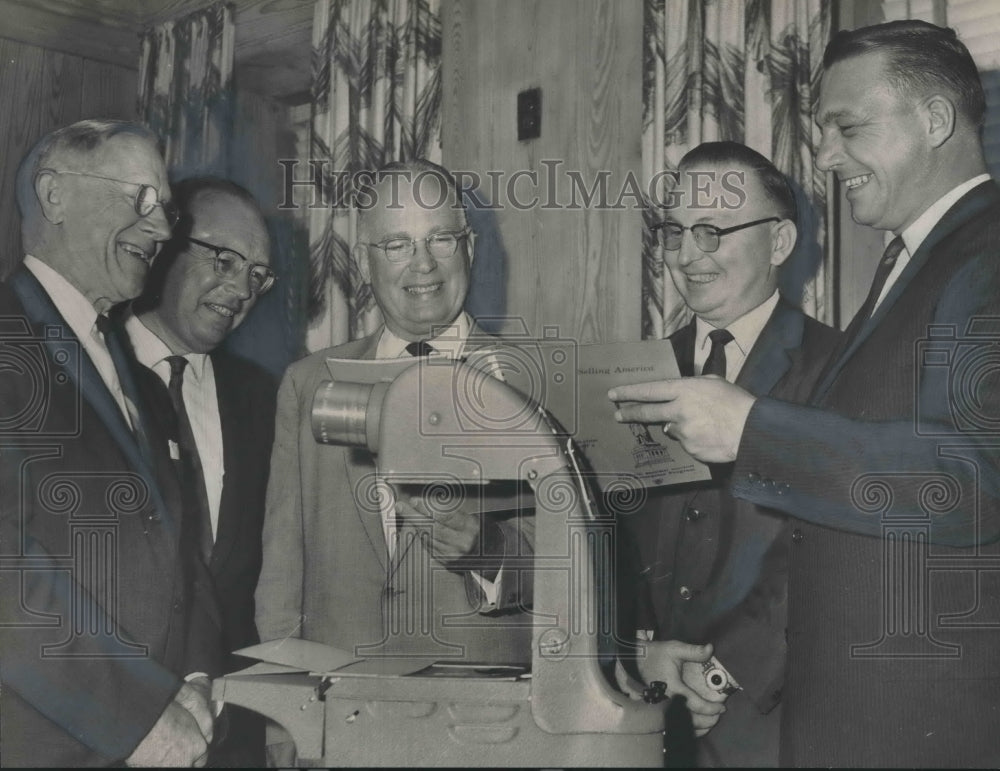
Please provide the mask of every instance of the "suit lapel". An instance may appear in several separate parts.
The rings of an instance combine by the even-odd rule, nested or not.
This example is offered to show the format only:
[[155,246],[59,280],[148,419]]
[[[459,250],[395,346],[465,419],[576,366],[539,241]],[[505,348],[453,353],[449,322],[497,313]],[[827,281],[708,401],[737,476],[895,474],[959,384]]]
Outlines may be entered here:
[[[156,507],[165,516],[168,512],[152,466],[151,448],[146,447],[144,452],[122,413],[118,404],[100,376],[95,366],[81,344],[79,348],[79,370],[52,360],[80,389],[82,395],[92,407],[133,468],[145,479]],[[63,329],[63,339],[77,339],[37,279],[26,269],[21,269],[12,278],[10,283],[21,302],[26,314],[34,324]],[[128,370],[117,373],[125,394],[131,394],[140,420],[142,420],[142,400],[136,396],[137,390]],[[144,428],[140,425],[136,431],[144,436]]]
[[[387,569],[388,552],[383,528],[381,511],[373,491],[375,468],[374,459],[365,448],[345,447],[343,455],[347,474],[357,504],[354,508],[354,514],[358,517],[365,532],[367,540],[385,573]],[[357,356],[358,359],[374,360],[383,326],[367,339]]]
[[696,337],[696,324],[693,316],[689,323],[670,336],[670,340],[673,347],[678,366],[679,372],[682,377],[690,377],[694,375],[694,349]]
[[789,305],[781,298],[754,344],[735,383],[756,396],[768,394],[789,369],[792,363],[789,351],[798,348],[801,344],[804,327],[804,319],[802,313]]
[[[809,401],[816,404],[825,396],[839,373],[856,350],[868,339],[930,258],[935,248],[958,228],[993,204],[1000,193],[995,182],[991,180],[974,188],[949,209],[924,240],[871,317],[867,319],[854,318],[848,328],[848,344],[824,374]],[[851,327],[860,327],[854,339],[850,338]]]

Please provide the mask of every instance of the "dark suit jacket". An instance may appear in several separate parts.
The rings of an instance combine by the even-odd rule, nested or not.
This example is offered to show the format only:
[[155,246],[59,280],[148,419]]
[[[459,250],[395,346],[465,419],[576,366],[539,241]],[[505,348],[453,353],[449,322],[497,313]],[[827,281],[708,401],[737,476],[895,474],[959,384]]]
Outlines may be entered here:
[[[277,385],[272,376],[251,362],[218,349],[211,354],[222,433],[224,475],[215,540],[209,565],[215,596],[221,613],[223,650],[226,654],[214,675],[236,671],[253,663],[230,652],[259,642],[254,619],[254,594],[260,570],[264,507],[273,435]],[[249,766],[264,764],[264,724],[260,717],[240,708],[229,708],[223,742],[214,744],[208,765]],[[132,364],[148,402],[157,404],[156,415],[169,416],[161,425],[164,435],[177,440],[168,393],[159,376],[133,358]]]
[[[714,643],[718,657],[744,689],[728,699],[726,716],[698,743],[701,764],[736,766],[777,764],[779,713],[772,712],[780,697],[785,659],[786,557],[784,542],[776,542],[785,518],[733,498],[725,491],[729,466],[721,466],[714,481],[678,492],[667,489],[654,493],[646,508],[622,521],[638,549],[637,578],[636,594],[647,610],[627,624],[656,631],[656,639]],[[749,354],[736,383],[754,394],[780,394],[790,399],[805,399],[839,334],[780,300]],[[695,320],[670,336],[682,376],[694,375]]]
[[873,317],[852,322],[856,335],[839,346],[807,408],[760,398],[749,414],[733,476],[733,493],[745,500],[780,509],[799,518],[790,525],[789,664],[783,705],[782,761],[792,765],[995,766],[1000,755],[1000,634],[1000,575],[995,542],[1000,535],[996,431],[1000,392],[992,357],[1000,327],[1000,191],[992,181],[972,190],[950,209],[919,248]]
[[79,766],[120,762],[134,750],[180,687],[180,676],[209,667],[218,654],[219,615],[205,590],[207,575],[187,559],[180,542],[180,494],[167,457],[155,449],[161,445],[155,424],[145,413],[129,372],[119,373],[124,392],[137,402],[141,423],[135,436],[91,362],[37,280],[23,268],[0,288],[0,314],[6,362],[0,369],[0,540],[4,570],[0,571],[2,710],[0,749],[6,765]]
[[[310,419],[312,401],[319,382],[330,379],[325,358],[374,358],[381,330],[372,336],[306,357],[289,368],[279,390],[275,436],[264,530],[264,560],[257,592],[257,624],[263,641],[293,636],[322,642],[367,657],[390,655],[424,656],[430,661],[454,659],[500,663],[529,662],[530,618],[514,610],[531,589],[528,579],[519,588],[517,571],[503,571],[498,606],[512,612],[483,614],[469,572],[447,570],[431,557],[416,527],[403,527],[403,538],[417,537],[409,546],[399,546],[394,562],[389,564],[379,508],[374,493],[374,458],[364,449],[318,444],[312,435]],[[507,543],[527,548],[515,523],[501,523]]]

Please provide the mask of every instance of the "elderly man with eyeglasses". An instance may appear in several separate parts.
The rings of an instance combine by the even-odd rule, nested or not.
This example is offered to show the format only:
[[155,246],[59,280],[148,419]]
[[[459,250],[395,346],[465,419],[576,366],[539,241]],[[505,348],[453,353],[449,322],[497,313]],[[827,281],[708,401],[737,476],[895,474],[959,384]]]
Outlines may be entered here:
[[[464,310],[474,245],[454,177],[442,167],[422,160],[385,166],[357,199],[367,204],[360,212],[354,257],[362,274],[369,279],[385,324],[372,335],[313,355],[291,366],[280,388],[264,533],[264,561],[256,595],[258,629],[263,640],[299,637],[328,644],[362,657],[396,655],[428,663],[442,659],[511,664],[528,662],[530,626],[517,607],[530,601],[531,581],[505,562],[505,556],[530,557],[532,519],[507,512],[482,514],[471,500],[443,512],[430,499],[398,489],[391,501],[377,495],[375,460],[367,451],[316,443],[310,424],[312,400],[321,381],[329,379],[326,358],[379,359],[427,356],[460,357],[482,334]],[[289,762],[289,756],[272,755],[276,761]]]
[[[276,381],[259,366],[222,350],[221,344],[246,318],[260,298],[277,280],[270,266],[270,240],[266,222],[252,194],[234,183],[213,177],[195,177],[174,184],[174,198],[182,218],[157,258],[142,294],[124,314],[124,323],[138,367],[137,378],[161,423],[193,518],[197,553],[210,572],[220,611],[225,652],[230,652],[258,642],[254,619],[253,595],[261,561],[261,532],[274,421]],[[226,707],[225,734],[210,747],[208,766],[254,766],[264,764],[263,720],[240,708]],[[247,663],[230,656],[212,676],[242,668]]]
[[[736,500],[724,491],[731,467],[722,463],[712,467],[712,481],[680,491],[654,492],[646,508],[622,520],[623,529],[632,538],[621,545],[627,580],[622,592],[622,635],[636,634],[645,641],[645,655],[635,662],[643,680],[665,682],[667,696],[684,695],[698,736],[698,766],[772,766],[778,763],[779,700],[785,656],[785,543],[779,538],[783,517]],[[709,375],[737,383],[755,394],[778,394],[789,400],[803,400],[837,334],[779,297],[778,269],[791,255],[797,240],[795,197],[786,179],[769,160],[747,146],[733,142],[710,142],[697,146],[682,158],[665,217],[655,227],[673,283],[694,317],[670,337],[682,376]],[[740,687],[709,688],[703,666],[713,652]]]
[[22,219],[23,263],[0,288],[0,708],[0,751],[4,765],[77,766],[106,765],[203,765],[215,730],[205,676],[222,653],[214,596],[199,590],[211,581],[186,544],[183,496],[162,436],[132,372],[121,332],[106,314],[113,305],[138,296],[160,243],[169,239],[176,216],[157,137],[141,124],[88,119],[43,136],[21,163],[17,176],[17,200]]

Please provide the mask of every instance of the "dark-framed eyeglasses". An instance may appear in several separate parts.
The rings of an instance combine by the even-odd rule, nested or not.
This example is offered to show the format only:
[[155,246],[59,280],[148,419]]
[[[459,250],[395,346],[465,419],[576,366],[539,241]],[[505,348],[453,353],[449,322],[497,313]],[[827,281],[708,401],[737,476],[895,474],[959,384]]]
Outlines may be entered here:
[[458,243],[463,239],[469,237],[472,232],[471,228],[467,227],[460,231],[447,231],[434,233],[422,239],[414,239],[402,237],[388,239],[378,243],[366,243],[365,245],[381,250],[389,261],[393,263],[401,263],[410,261],[415,253],[417,241],[423,242],[428,252],[436,259],[448,259],[456,255]]
[[214,253],[214,269],[217,276],[227,279],[236,279],[246,266],[248,272],[250,290],[256,295],[262,295],[272,288],[277,278],[276,274],[266,265],[251,262],[239,252],[212,244],[189,236],[186,241],[210,250]]
[[39,173],[45,172],[94,178],[112,182],[137,188],[133,203],[134,210],[140,217],[147,217],[152,214],[157,206],[161,207],[168,224],[172,229],[180,219],[180,211],[172,201],[161,201],[156,187],[152,185],[137,183],[92,173],[65,170],[41,169]]
[[773,216],[726,228],[719,228],[713,225],[701,223],[686,227],[674,221],[666,221],[653,225],[651,229],[656,233],[663,248],[668,251],[676,251],[681,248],[684,231],[691,230],[697,248],[706,253],[711,253],[717,251],[722,236],[761,224],[769,222],[780,222],[781,218]]

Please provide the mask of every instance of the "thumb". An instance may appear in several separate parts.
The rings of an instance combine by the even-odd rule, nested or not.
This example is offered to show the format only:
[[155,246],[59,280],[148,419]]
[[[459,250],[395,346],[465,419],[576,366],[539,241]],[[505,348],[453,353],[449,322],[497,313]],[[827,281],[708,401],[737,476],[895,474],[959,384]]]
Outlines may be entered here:
[[671,653],[675,658],[687,661],[702,663],[706,662],[711,658],[713,651],[713,646],[709,643],[699,645],[695,644],[686,643],[679,641],[670,641],[668,644]]

